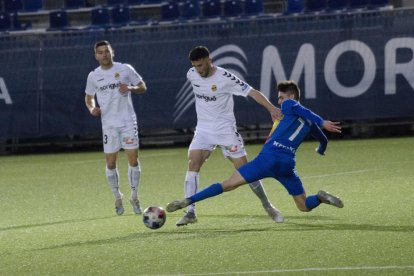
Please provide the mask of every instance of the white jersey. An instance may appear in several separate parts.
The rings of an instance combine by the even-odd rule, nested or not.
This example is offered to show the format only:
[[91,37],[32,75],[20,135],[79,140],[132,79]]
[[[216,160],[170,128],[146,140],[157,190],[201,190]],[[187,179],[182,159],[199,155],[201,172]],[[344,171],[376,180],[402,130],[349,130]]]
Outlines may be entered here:
[[195,98],[197,118],[197,122],[196,131],[204,131],[218,133],[234,133],[236,130],[236,122],[234,114],[234,106],[233,95],[238,95],[246,97],[253,87],[241,80],[232,73],[218,66],[216,71],[212,76],[205,78],[200,76],[194,67],[187,72],[187,78],[190,82],[192,86]]
[[117,62],[113,62],[113,67],[107,70],[104,70],[100,67],[89,73],[85,91],[86,94],[92,96],[96,95],[101,111],[102,128],[121,127],[136,123],[136,115],[133,106],[130,92],[122,94],[119,91],[119,86],[121,82],[130,85],[137,85],[143,80],[131,65]]

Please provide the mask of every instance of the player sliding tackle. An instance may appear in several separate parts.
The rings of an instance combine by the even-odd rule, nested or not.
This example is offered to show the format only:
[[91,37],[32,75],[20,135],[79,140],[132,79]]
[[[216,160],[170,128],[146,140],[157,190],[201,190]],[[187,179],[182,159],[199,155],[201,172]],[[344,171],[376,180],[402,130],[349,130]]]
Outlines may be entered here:
[[328,141],[321,128],[334,133],[341,133],[341,128],[339,122],[335,122],[324,120],[318,115],[303,106],[299,103],[300,95],[300,91],[296,83],[292,81],[284,81],[277,84],[278,98],[278,104],[281,106],[282,118],[277,126],[269,136],[261,151],[255,159],[238,168],[234,174],[228,179],[220,183],[213,184],[201,191],[187,198],[169,203],[166,208],[168,212],[173,212],[196,202],[233,190],[242,185],[256,181],[268,177],[273,177],[281,183],[292,197],[298,209],[304,212],[308,212],[317,207],[322,203],[329,204],[341,208],[344,206],[342,201],[337,197],[325,191],[320,191],[316,194],[307,196],[300,179],[295,170],[295,157],[296,151],[308,133],[318,140],[320,144],[316,150],[317,154],[324,155]]

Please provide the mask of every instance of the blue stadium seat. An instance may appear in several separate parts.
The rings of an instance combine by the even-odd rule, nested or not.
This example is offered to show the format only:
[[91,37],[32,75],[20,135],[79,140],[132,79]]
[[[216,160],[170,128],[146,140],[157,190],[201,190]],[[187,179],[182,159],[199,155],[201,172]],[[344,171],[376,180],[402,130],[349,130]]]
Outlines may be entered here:
[[62,30],[68,27],[69,27],[69,22],[68,18],[67,13],[65,10],[62,10],[58,11],[53,11],[49,13],[49,26],[48,30]]
[[43,0],[23,0],[23,11],[25,11],[29,12],[41,10],[43,7]]
[[345,0],[328,0],[327,10],[342,10],[346,8],[347,6],[347,1]]
[[112,18],[112,22],[115,27],[120,26],[124,26],[129,24],[130,20],[130,10],[129,6],[125,5],[120,5],[115,7],[114,7],[111,12]]
[[369,0],[349,0],[349,8],[352,9],[356,9],[367,8],[369,3]]
[[87,28],[93,28],[91,29],[98,28],[107,28],[111,27],[110,22],[110,16],[109,9],[104,7],[99,7],[91,10],[91,25]]
[[288,0],[286,14],[290,14],[299,13],[303,12],[304,8],[304,0]]
[[4,0],[4,11],[9,12],[14,12],[23,10],[23,4],[22,0]]
[[8,12],[0,12],[0,32],[3,31],[8,31],[12,29],[12,23],[10,15]]
[[201,14],[200,6],[200,2],[197,0],[186,0],[183,5],[183,18],[186,19],[190,19],[199,18]]
[[203,3],[202,7],[203,11],[203,16],[206,17],[220,17],[221,15],[221,5],[220,0],[205,0]]
[[171,1],[164,3],[161,7],[161,16],[162,20],[166,20],[170,21],[171,20],[175,20],[179,18],[180,16],[180,10],[179,3],[176,2],[178,1]]
[[107,5],[110,6],[114,6],[124,4],[125,1],[123,0],[107,0]]
[[241,16],[243,12],[243,9],[241,0],[226,0],[224,3],[224,16],[229,17],[234,17]]
[[65,0],[65,8],[69,9],[73,9],[82,8],[86,6],[85,0]]
[[309,0],[306,2],[306,6],[305,10],[308,12],[315,12],[324,10],[326,7],[326,0]]
[[250,15],[257,15],[263,13],[264,9],[263,4],[263,0],[245,0],[245,7],[244,5],[245,14]]

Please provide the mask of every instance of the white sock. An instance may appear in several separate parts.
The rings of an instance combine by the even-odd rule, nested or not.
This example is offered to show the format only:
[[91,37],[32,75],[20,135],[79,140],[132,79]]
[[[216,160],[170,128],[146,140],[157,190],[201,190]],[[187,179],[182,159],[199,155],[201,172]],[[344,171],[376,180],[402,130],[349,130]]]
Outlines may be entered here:
[[[198,192],[199,180],[199,173],[197,172],[191,171],[187,171],[186,175],[185,180],[184,186],[185,198],[187,198],[193,195]],[[194,203],[188,206],[188,212],[192,212],[195,213],[195,205]]]
[[252,183],[249,183],[249,185],[251,189],[257,196],[261,201],[264,207],[268,207],[270,206],[270,202],[269,201],[266,193],[260,180]]
[[120,199],[122,197],[119,188],[119,174],[117,169],[108,169],[106,166],[106,175],[108,183],[116,199]]
[[138,198],[138,190],[140,181],[141,169],[140,165],[139,164],[135,167],[130,167],[132,166],[128,165],[128,177],[131,189],[131,198],[134,199]]

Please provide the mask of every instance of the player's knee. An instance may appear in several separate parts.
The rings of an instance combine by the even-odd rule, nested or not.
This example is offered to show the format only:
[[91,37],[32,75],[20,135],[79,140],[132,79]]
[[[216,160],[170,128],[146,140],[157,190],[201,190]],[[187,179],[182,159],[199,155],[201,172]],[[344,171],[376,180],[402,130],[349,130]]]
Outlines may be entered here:
[[107,168],[110,170],[116,169],[116,163],[114,163],[110,162],[112,163],[107,163]]

